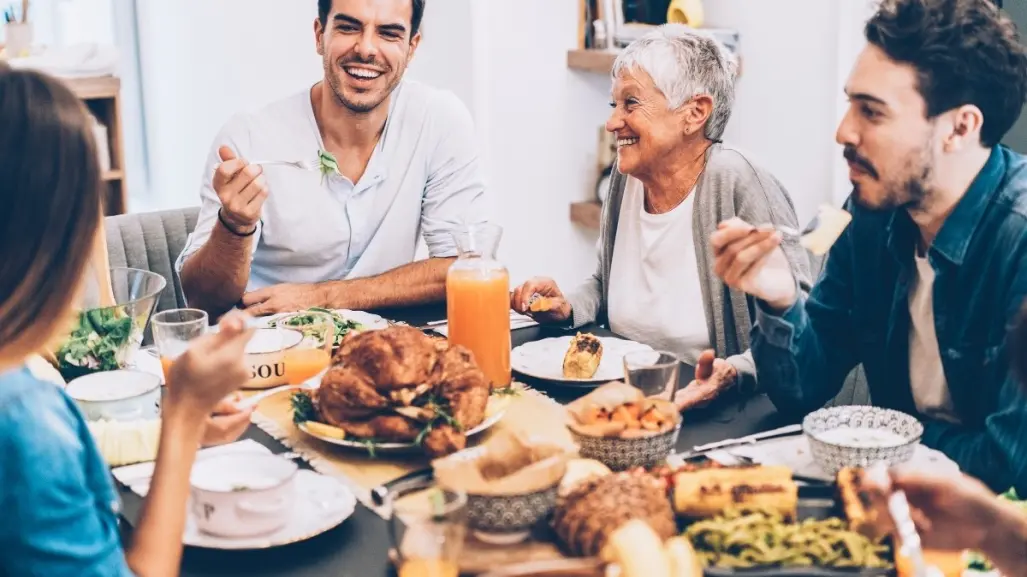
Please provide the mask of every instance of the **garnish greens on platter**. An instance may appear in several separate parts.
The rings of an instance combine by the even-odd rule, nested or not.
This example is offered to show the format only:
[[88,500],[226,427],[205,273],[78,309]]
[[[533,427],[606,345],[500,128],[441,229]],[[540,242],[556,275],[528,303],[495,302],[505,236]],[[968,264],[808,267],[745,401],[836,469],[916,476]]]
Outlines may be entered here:
[[489,427],[501,418],[509,390],[493,396],[490,384],[468,350],[443,339],[433,339],[414,327],[392,326],[378,330],[352,332],[342,341],[316,391],[296,393],[292,398],[293,418],[301,430],[330,443],[350,447],[364,447],[370,452],[401,451],[420,448],[431,457],[443,456],[464,449],[469,435]]
[[114,309],[89,309],[79,315],[78,324],[58,351],[59,370],[66,379],[76,377],[91,372],[115,370],[120,368],[123,361],[119,356],[131,339],[132,331],[132,319]]
[[[341,343],[343,338],[351,331],[359,331],[365,329],[364,325],[357,321],[345,318],[342,314],[337,311],[318,307],[312,307],[302,312],[313,313],[323,313],[331,316],[335,324],[335,333],[333,347],[338,347]],[[298,326],[311,325],[314,319],[312,314],[299,314],[290,317],[286,324],[289,326]],[[268,328],[276,328],[278,325],[278,319],[273,319],[268,322]],[[304,337],[309,337],[313,335],[304,333]],[[311,332],[317,329],[310,329]]]
[[318,151],[318,158],[319,168],[322,178],[322,184],[329,174],[341,174],[339,168],[337,160],[334,155],[326,150],[322,149]]

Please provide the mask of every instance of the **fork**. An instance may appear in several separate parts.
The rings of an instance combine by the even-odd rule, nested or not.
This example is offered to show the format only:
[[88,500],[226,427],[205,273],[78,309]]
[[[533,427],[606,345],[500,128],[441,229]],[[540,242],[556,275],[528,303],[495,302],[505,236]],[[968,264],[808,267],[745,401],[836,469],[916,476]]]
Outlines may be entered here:
[[[293,167],[301,170],[310,171],[318,171],[318,163],[303,160],[295,161],[269,160],[250,161],[250,165],[273,166],[280,166]],[[213,169],[215,173],[220,164]]]

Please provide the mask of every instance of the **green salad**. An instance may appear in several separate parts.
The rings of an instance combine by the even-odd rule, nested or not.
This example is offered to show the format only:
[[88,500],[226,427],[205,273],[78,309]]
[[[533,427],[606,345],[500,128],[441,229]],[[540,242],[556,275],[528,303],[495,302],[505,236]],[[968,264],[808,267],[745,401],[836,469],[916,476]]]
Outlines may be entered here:
[[[365,329],[362,324],[353,320],[347,319],[335,311],[318,307],[312,307],[303,312],[310,313],[322,313],[331,316],[335,324],[335,331],[333,347],[338,347],[341,343],[342,339],[351,331],[359,331]],[[314,320],[314,315],[302,312],[289,318],[284,326],[301,326],[311,324]],[[310,329],[304,332],[304,337],[315,337],[319,338],[322,336],[314,333],[315,329]],[[273,320],[268,323],[269,328],[277,328],[279,320]]]
[[[990,561],[983,555],[974,551],[968,552],[966,559],[967,563],[966,568],[973,571],[986,572],[992,571],[994,568]],[[1018,496],[1015,488],[1011,488],[1006,492],[997,497],[1014,503],[1027,515],[1027,502]]]
[[132,338],[133,320],[116,309],[107,308],[84,311],[80,314],[77,325],[68,339],[57,352],[60,373],[67,380],[93,372],[107,371],[119,369],[124,359],[120,358]]

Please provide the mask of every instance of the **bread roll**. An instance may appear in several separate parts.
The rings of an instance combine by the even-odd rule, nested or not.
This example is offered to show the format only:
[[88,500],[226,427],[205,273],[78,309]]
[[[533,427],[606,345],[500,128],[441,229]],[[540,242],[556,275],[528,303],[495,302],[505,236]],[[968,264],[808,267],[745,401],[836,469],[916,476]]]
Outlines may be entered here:
[[602,342],[592,334],[584,333],[578,333],[570,342],[568,350],[565,355],[563,363],[563,374],[565,378],[582,379],[588,379],[593,377],[597,371],[602,357]]

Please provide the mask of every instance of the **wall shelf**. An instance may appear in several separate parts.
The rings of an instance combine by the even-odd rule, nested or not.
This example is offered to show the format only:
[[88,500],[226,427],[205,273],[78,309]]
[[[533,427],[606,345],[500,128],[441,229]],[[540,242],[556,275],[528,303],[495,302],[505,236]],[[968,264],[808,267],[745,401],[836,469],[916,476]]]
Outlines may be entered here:
[[[615,50],[577,49],[573,49],[567,51],[567,66],[571,69],[601,74],[610,74],[614,63],[619,53]],[[738,62],[738,76],[742,75],[743,61],[739,55]]]
[[602,210],[602,204],[597,200],[571,203],[570,208],[570,219],[573,223],[590,230],[598,230],[600,227],[600,222]]
[[112,169],[102,173],[102,180],[106,186],[106,195],[104,199],[104,212],[108,215],[122,214],[127,211],[127,185],[124,164],[124,152],[121,126],[122,122],[120,96],[121,82],[119,78],[114,76],[103,76],[99,77],[63,79],[66,84],[87,107],[92,114],[106,127]]
[[576,49],[567,51],[567,66],[572,69],[602,74],[610,74],[618,53],[618,51],[587,49]]

